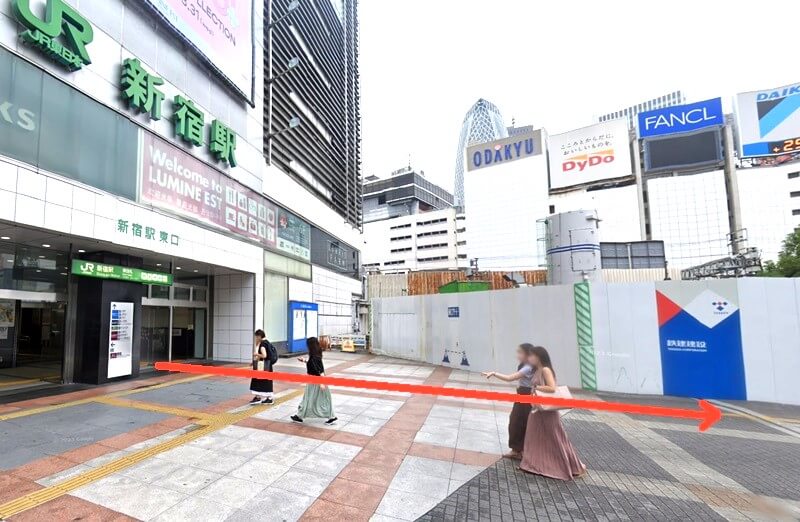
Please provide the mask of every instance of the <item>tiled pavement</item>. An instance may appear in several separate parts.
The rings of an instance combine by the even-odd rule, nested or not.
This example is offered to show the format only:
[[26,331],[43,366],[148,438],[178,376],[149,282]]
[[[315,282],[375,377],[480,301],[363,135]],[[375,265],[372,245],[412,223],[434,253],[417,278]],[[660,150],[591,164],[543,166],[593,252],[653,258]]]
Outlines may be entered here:
[[[300,400],[300,388],[276,383],[278,400],[273,407],[247,407],[247,382],[235,379],[186,377],[170,375],[0,407],[0,513],[15,521],[38,520],[373,520],[377,521],[424,520],[800,520],[800,438],[740,415],[727,417],[706,434],[698,434],[695,422],[575,411],[563,418],[568,431],[590,471],[587,477],[567,484],[520,472],[514,462],[498,458],[506,448],[509,405],[475,400],[456,400],[387,392],[334,388],[333,399],[339,422],[331,427],[315,421],[296,425],[288,421]],[[499,390],[477,374],[379,357],[326,353],[329,374],[361,379]],[[632,397],[633,401],[692,407],[691,400]],[[771,414],[800,420],[800,410],[761,408]],[[281,370],[301,372],[304,366],[293,360],[281,360]]]

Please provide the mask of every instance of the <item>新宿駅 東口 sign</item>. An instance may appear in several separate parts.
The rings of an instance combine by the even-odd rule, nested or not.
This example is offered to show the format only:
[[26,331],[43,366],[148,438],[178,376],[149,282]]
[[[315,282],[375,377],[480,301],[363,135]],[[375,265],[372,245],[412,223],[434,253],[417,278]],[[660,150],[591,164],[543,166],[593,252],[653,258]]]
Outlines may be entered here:
[[72,265],[72,274],[81,276],[124,281],[150,285],[171,286],[173,282],[173,275],[164,273],[146,271],[141,269],[98,263],[93,261],[79,260],[73,260]]
[[736,112],[738,124],[741,157],[775,156],[800,152],[800,83],[762,91],[756,91],[738,94]]
[[722,109],[721,98],[715,98],[691,104],[675,106],[645,112],[638,114],[638,129],[640,138],[694,131],[711,126],[720,126],[724,124],[724,117]]
[[485,143],[474,145],[467,148],[467,170],[472,171],[538,155],[543,152],[541,134],[539,129],[527,133]]
[[47,0],[43,19],[32,12],[31,5],[31,0],[12,0],[12,11],[18,22],[27,28],[19,37],[27,44],[37,48],[56,62],[71,71],[77,70],[91,63],[87,49],[87,45],[93,41],[93,29],[88,20],[64,0]]
[[632,169],[628,125],[626,119],[617,119],[549,137],[549,156],[550,188],[555,189],[579,185],[632,175]]

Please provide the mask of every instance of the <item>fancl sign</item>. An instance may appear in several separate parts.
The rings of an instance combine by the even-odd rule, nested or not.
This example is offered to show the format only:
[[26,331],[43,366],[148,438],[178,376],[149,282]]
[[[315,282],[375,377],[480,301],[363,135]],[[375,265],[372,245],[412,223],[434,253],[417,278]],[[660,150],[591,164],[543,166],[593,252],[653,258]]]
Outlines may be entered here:
[[77,11],[63,0],[47,0],[43,15],[43,19],[32,12],[31,5],[31,0],[12,0],[12,10],[17,20],[28,29],[20,34],[20,38],[26,43],[39,49],[55,61],[70,71],[78,70],[91,62],[86,46],[93,41],[93,30],[91,24]]
[[721,98],[716,98],[691,104],[676,106],[640,113],[638,117],[638,124],[639,136],[643,138],[647,137],[695,131],[710,126],[720,126],[724,124],[724,117],[722,109]]
[[125,281],[149,285],[171,286],[173,282],[173,275],[164,273],[147,271],[136,268],[132,268],[120,266],[97,263],[92,261],[78,260],[73,260],[72,265],[72,274],[87,277]]
[[506,163],[533,156],[540,155],[542,151],[541,129],[495,141],[472,146],[467,149],[467,170],[471,171]]

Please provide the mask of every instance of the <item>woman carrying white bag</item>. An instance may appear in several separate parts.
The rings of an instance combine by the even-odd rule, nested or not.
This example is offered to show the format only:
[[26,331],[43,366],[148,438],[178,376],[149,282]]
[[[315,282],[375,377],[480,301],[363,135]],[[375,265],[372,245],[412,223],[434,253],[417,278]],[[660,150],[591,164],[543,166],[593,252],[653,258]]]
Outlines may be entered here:
[[[522,459],[520,466],[521,470],[560,480],[570,480],[586,473],[586,467],[580,460],[563,427],[558,409],[551,407],[537,407],[529,414]],[[538,368],[532,379],[534,395],[566,398],[570,396],[566,386],[558,386],[549,355],[546,349],[540,346],[535,346],[529,358],[529,365]]]

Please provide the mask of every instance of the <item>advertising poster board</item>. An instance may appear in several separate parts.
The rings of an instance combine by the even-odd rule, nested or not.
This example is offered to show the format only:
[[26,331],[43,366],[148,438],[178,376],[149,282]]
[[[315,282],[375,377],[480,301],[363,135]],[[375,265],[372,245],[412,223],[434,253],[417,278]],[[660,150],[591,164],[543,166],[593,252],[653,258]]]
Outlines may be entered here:
[[587,184],[615,178],[621,178],[633,175],[631,159],[628,124],[626,119],[618,119],[586,127],[565,133],[550,136],[548,141],[550,181],[550,189],[556,189]]
[[145,2],[156,13],[179,35],[203,57],[208,64],[225,78],[252,103],[253,97],[254,55],[253,20],[253,0],[146,0]]
[[800,151],[800,83],[766,90],[741,93],[736,96],[736,112],[741,156],[745,158],[751,157],[792,155]]
[[281,209],[278,211],[277,240],[277,249],[293,255],[307,260],[310,259],[310,239],[311,233],[309,224],[286,210]]
[[711,126],[724,126],[724,117],[721,98],[715,98],[695,103],[675,106],[644,112],[638,114],[638,133],[640,138],[669,135],[678,133],[696,131]]
[[0,327],[15,327],[15,312],[16,308],[15,301],[11,300],[2,300],[0,303]]
[[656,282],[656,298],[663,383],[663,393],[667,395],[724,400],[747,400],[742,346],[741,323],[736,280],[714,280],[702,285],[687,285],[680,282]]
[[692,132],[643,139],[644,159],[644,172],[688,170],[723,164],[724,159],[721,128],[715,127]]
[[111,378],[132,375],[132,352],[134,325],[134,302],[110,302],[110,316],[108,350],[108,366],[107,377]]

